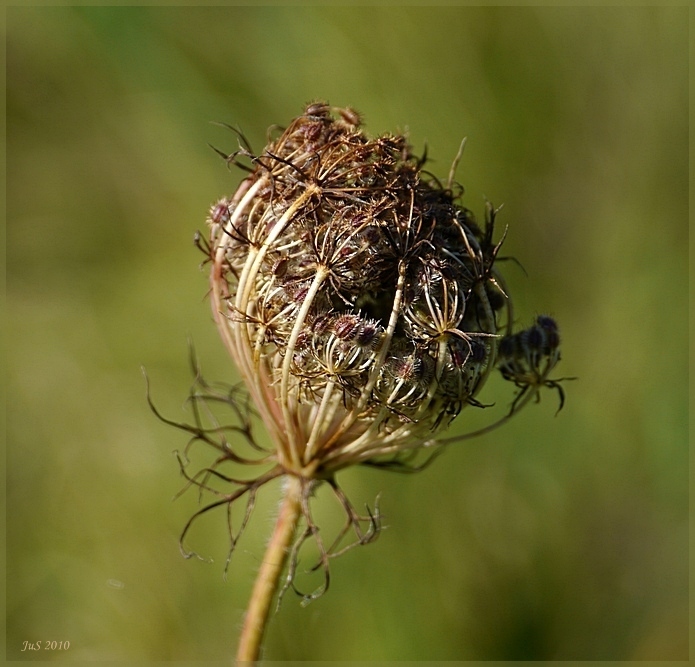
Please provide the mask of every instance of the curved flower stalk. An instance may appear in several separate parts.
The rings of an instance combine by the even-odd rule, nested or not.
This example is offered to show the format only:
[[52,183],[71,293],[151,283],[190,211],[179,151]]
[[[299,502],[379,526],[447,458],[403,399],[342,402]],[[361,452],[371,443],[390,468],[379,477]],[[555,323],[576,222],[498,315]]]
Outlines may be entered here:
[[[329,579],[329,559],[349,547],[373,541],[380,529],[378,507],[359,516],[336,482],[336,473],[350,465],[366,464],[399,470],[420,470],[444,444],[470,436],[442,439],[441,435],[464,408],[483,407],[477,397],[495,367],[519,389],[508,413],[483,431],[503,423],[535,397],[543,385],[563,391],[550,374],[559,360],[559,334],[554,319],[542,315],[530,329],[515,333],[511,297],[496,263],[502,240],[494,241],[496,210],[489,204],[482,228],[459,200],[462,189],[453,183],[453,170],[447,185],[423,171],[425,159],[414,156],[404,136],[385,134],[370,139],[363,131],[358,113],[315,101],[255,155],[242,138],[240,149],[224,158],[250,172],[232,197],[221,199],[210,209],[208,241],[198,241],[209,260],[212,310],[219,332],[244,381],[251,403],[241,403],[235,390],[211,388],[197,372],[191,399],[197,423],[183,426],[198,440],[212,444],[219,454],[213,465],[190,478],[183,457],[182,470],[190,483],[219,496],[191,519],[219,505],[229,507],[231,551],[248,520],[259,488],[274,478],[285,478],[285,500],[252,596],[238,655],[240,660],[256,660],[272,599],[289,556],[283,591],[293,586],[299,551],[307,539],[315,540],[325,578],[319,590],[303,596],[306,602],[325,592]],[[310,497],[319,483],[330,484],[346,514],[345,526],[330,546],[325,545],[311,516]],[[261,465],[263,472],[249,480],[233,478],[220,471],[225,463]],[[208,410],[213,402],[231,405],[240,427],[225,427]],[[258,446],[250,429],[255,410],[273,442],[270,452]],[[246,510],[236,535],[231,526],[231,505],[245,497]],[[342,541],[352,529],[357,540],[346,548]],[[253,455],[240,455],[240,435]],[[419,466],[414,458],[422,451],[431,455]],[[221,490],[212,481],[232,486]]]

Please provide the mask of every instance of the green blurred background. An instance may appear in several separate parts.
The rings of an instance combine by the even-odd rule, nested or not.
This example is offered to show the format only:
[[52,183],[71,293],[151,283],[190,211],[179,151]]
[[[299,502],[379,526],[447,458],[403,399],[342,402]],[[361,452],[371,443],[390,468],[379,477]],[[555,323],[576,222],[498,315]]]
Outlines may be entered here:
[[[239,125],[258,151],[270,124],[286,123],[314,98],[360,109],[371,132],[406,130],[418,152],[427,142],[433,172],[445,178],[462,136],[469,139],[457,177],[466,186],[465,205],[482,215],[485,197],[505,206],[499,221],[510,225],[505,252],[519,259],[529,276],[510,262],[506,268],[522,325],[543,311],[555,315],[563,330],[563,358],[558,374],[580,377],[567,385],[567,407],[557,416],[553,391],[501,430],[452,448],[421,475],[401,476],[361,468],[345,472],[339,480],[359,508],[379,494],[387,528],[376,543],[335,560],[330,593],[304,609],[291,594],[270,626],[265,657],[272,660],[566,660],[686,659],[688,654],[687,299],[688,185],[687,8],[93,8],[11,8],[7,9],[8,305],[8,659],[147,660],[229,660],[278,497],[279,487],[266,487],[225,582],[222,577],[226,546],[224,511],[201,522],[188,543],[215,562],[185,561],[178,552],[178,533],[197,505],[194,492],[171,502],[182,483],[172,451],[185,445],[185,435],[156,421],[146,406],[141,364],[148,370],[156,403],[166,415],[181,419],[189,381],[187,339],[193,340],[208,378],[231,381],[236,377],[211,321],[204,277],[192,239],[213,201],[234,190],[242,174],[228,171],[207,144],[231,150],[236,140],[209,120]],[[20,652],[24,641],[70,641],[69,653]],[[325,491],[317,493],[316,510],[332,526],[337,520],[336,506]],[[481,397],[503,409],[510,397],[493,381]],[[489,416],[470,409],[455,424],[460,433]]]

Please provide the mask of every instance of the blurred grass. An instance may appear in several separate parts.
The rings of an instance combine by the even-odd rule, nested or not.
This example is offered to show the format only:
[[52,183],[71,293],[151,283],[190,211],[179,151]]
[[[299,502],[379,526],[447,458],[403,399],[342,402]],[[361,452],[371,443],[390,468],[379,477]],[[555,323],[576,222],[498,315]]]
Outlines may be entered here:
[[[432,171],[444,177],[463,135],[469,139],[458,175],[466,187],[465,205],[482,214],[484,196],[506,205],[499,221],[511,225],[504,251],[520,260],[530,278],[510,262],[507,273],[522,322],[549,311],[562,325],[564,360],[559,372],[581,378],[566,385],[568,404],[556,419],[553,393],[500,431],[453,448],[421,475],[405,478],[363,469],[346,472],[341,480],[358,507],[380,496],[388,527],[377,543],[336,560],[330,594],[304,609],[289,595],[269,630],[266,658],[278,660],[657,660],[688,658],[687,408],[688,22],[687,8],[250,8],[12,7],[7,10],[8,541],[8,659],[149,660],[228,659],[276,503],[278,488],[266,490],[225,582],[221,578],[226,547],[223,516],[212,516],[191,535],[192,546],[215,559],[213,566],[181,559],[175,542],[196,502],[193,493],[170,503],[181,482],[171,450],[184,446],[183,435],[158,423],[146,407],[140,365],[147,367],[156,402],[165,414],[179,417],[189,381],[186,342],[191,336],[209,378],[231,380],[236,377],[211,324],[204,276],[191,240],[212,201],[234,190],[241,174],[228,174],[207,143],[230,149],[235,139],[207,121],[238,124],[258,150],[271,123],[286,123],[309,100],[321,98],[362,110],[372,133],[407,128],[418,151],[427,141]],[[69,654],[20,652],[23,641],[71,641]],[[468,411],[455,428],[463,432],[484,416]],[[329,512],[331,500],[319,492],[316,511]],[[482,398],[504,403],[491,387]]]

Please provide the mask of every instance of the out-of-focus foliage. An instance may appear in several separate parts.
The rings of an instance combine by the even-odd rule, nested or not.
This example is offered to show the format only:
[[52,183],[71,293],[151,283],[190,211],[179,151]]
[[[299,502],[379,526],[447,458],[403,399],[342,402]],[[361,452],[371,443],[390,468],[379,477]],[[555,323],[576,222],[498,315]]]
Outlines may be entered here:
[[[156,422],[146,405],[140,365],[147,367],[155,401],[165,414],[181,419],[188,384],[187,337],[193,339],[207,377],[234,382],[235,374],[213,327],[192,237],[213,201],[234,190],[242,174],[228,171],[207,143],[231,151],[236,137],[207,121],[237,124],[258,151],[270,124],[287,122],[315,97],[361,110],[372,133],[407,128],[418,151],[427,143],[432,172],[445,179],[462,136],[469,139],[457,176],[467,189],[463,203],[482,215],[485,197],[505,207],[498,220],[510,225],[504,252],[524,265],[505,267],[522,325],[543,311],[557,318],[563,333],[562,373],[580,378],[566,385],[568,403],[558,417],[553,392],[498,432],[454,447],[419,476],[400,476],[364,469],[348,470],[340,480],[358,507],[380,495],[387,529],[376,543],[335,560],[329,595],[303,609],[289,593],[270,627],[265,657],[276,660],[687,659],[687,194],[688,190],[687,8],[60,8],[12,8],[7,11],[8,317],[8,659],[208,660],[229,658],[280,490],[267,487],[229,570],[228,582],[221,580],[226,548],[225,515],[211,515],[189,536],[193,547],[216,562],[184,561],[178,552],[177,535],[196,505],[195,493],[170,502],[182,483],[172,451],[185,445],[183,434]],[[21,651],[24,642],[70,641],[69,654]],[[317,513],[330,528],[334,506],[328,493],[317,493]],[[475,426],[476,412],[468,409],[454,428],[462,432]]]

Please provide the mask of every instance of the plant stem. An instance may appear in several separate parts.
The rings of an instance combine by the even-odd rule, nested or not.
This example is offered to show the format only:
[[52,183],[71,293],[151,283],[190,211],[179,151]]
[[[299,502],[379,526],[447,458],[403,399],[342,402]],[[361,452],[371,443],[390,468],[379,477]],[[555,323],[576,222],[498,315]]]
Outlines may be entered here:
[[286,480],[285,493],[273,533],[269,542],[255,582],[244,621],[237,653],[237,662],[255,663],[259,657],[263,637],[269,615],[271,604],[281,576],[295,532],[300,515],[302,487],[300,478],[289,474]]

